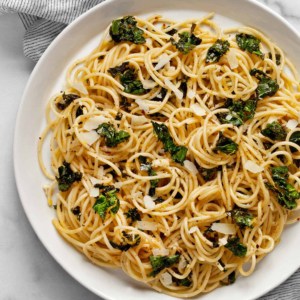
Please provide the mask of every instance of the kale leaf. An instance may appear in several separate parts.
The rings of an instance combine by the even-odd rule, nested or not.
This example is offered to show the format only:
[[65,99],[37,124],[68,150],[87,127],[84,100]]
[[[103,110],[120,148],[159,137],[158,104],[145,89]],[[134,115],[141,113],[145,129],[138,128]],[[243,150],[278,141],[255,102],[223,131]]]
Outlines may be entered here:
[[260,39],[256,38],[255,36],[243,33],[241,33],[236,35],[236,40],[239,47],[241,49],[250,53],[256,54],[258,56],[262,58],[264,57],[264,54],[261,52],[260,47]]
[[247,252],[247,248],[244,244],[240,243],[240,239],[237,237],[233,237],[235,238],[229,238],[227,244],[224,246],[229,250],[236,256],[240,257],[244,257],[245,256]]
[[64,160],[62,167],[61,165],[58,169],[58,175],[59,175],[56,179],[58,183],[58,187],[60,191],[66,191],[70,188],[73,183],[77,181],[77,182],[81,180],[82,176],[83,175],[79,172],[73,172],[70,166],[70,163],[68,163],[65,161]]
[[219,139],[216,145],[215,151],[216,150],[222,152],[229,155],[232,155],[236,153],[238,149],[238,144],[229,138],[224,136],[222,132],[220,132],[219,135]]
[[130,135],[128,132],[121,130],[118,132],[117,132],[112,124],[108,123],[101,123],[96,130],[97,133],[101,136],[105,138],[105,142],[106,146],[110,147],[114,147],[123,142],[129,139]]
[[[292,134],[290,137],[289,141],[296,144],[296,145],[300,146],[300,132],[298,131],[297,131],[293,133]],[[291,151],[294,152],[298,151],[297,150],[296,148],[292,147],[291,146]]]
[[121,83],[124,87],[124,92],[136,95],[140,95],[145,93],[147,90],[143,88],[143,85],[141,81],[137,79],[136,80],[137,76],[134,68],[129,67],[129,62],[125,62],[120,65],[109,69],[108,71],[113,77],[120,76],[120,81]]
[[126,17],[112,21],[112,24],[109,30],[109,33],[111,37],[114,41],[118,43],[124,41],[128,41],[137,44],[142,44],[146,42],[146,41],[143,35],[144,31],[136,26],[137,22],[134,17],[130,16],[126,16]]
[[179,262],[180,254],[174,254],[176,255],[168,256],[155,256],[151,255],[150,257],[150,261],[152,268],[152,272],[148,275],[152,276],[155,276],[163,270],[163,269],[168,268]]
[[192,33],[186,32],[181,32],[183,33],[179,33],[179,41],[177,42],[172,38],[171,37],[171,42],[178,50],[184,54],[188,54],[191,50],[195,48],[195,46],[200,45],[202,41],[203,40],[197,37]]
[[183,279],[179,279],[175,277],[173,277],[173,281],[177,286],[181,286],[190,287],[192,283],[192,279],[191,281],[190,277],[187,277]]
[[245,209],[241,208],[235,208],[230,212],[233,220],[240,228],[244,228],[247,227],[252,228],[255,221],[255,219],[252,213]]
[[278,83],[261,70],[255,68],[251,70],[250,73],[251,76],[255,76],[259,81],[256,91],[258,99],[261,99],[266,97],[275,95],[279,88],[279,87]]
[[111,186],[110,188],[106,190],[104,189],[103,191],[96,200],[95,204],[93,206],[94,211],[99,214],[102,219],[104,220],[106,216],[108,209],[111,213],[116,214],[118,211],[120,206],[120,202],[116,194],[117,193],[117,189],[111,189]]
[[[157,101],[162,102],[164,99],[167,93],[167,89],[163,88],[161,88],[160,93],[156,96],[150,100],[153,101]],[[153,117],[153,114],[152,115]]]
[[121,65],[114,67],[108,69],[108,71],[113,77],[117,77],[116,76],[121,74],[130,69],[128,60],[127,62],[123,62]]
[[213,169],[208,169],[200,167],[199,166],[198,170],[201,175],[205,181],[210,181],[216,178],[217,176],[218,171],[221,171],[222,169],[218,167],[212,168]]
[[255,112],[257,105],[257,100],[251,99],[244,101],[240,100],[236,101],[231,100],[233,99],[228,99],[226,102],[224,107],[229,109],[229,113],[221,113],[217,115],[217,116],[219,120],[222,124],[232,124],[238,127],[248,120],[253,118],[255,114]]
[[65,94],[65,91],[62,95],[62,100],[60,102],[56,103],[57,108],[61,110],[63,110],[69,106],[74,100],[79,98],[81,97],[75,94]]
[[273,187],[272,185],[268,184],[268,188],[275,192],[277,195],[277,199],[280,205],[288,209],[293,209],[297,207],[297,204],[296,199],[297,201],[300,197],[300,193],[295,189],[295,187],[288,183],[288,168],[284,166],[280,166],[278,167],[273,167],[271,168],[272,178],[277,188]]
[[287,133],[286,132],[280,123],[273,121],[272,123],[268,123],[266,126],[266,128],[261,131],[262,135],[263,135],[269,138],[274,141],[276,140],[281,141],[285,140],[286,138]]
[[110,243],[113,248],[123,251],[127,251],[131,248],[140,244],[141,239],[140,235],[136,234],[128,234],[124,231],[122,231],[123,238],[122,236],[123,242],[120,244],[116,243],[110,240]]
[[[143,156],[139,156],[138,158],[140,163],[140,170],[143,171],[147,171],[149,176],[155,176],[158,174],[152,169],[152,165],[149,161],[148,163],[147,157]],[[159,182],[159,179],[153,179],[155,180],[150,180],[151,188],[151,195],[152,197],[155,193],[155,190]]]
[[186,157],[187,152],[188,150],[186,147],[182,146],[176,146],[170,134],[166,125],[164,124],[160,124],[152,121],[152,125],[154,130],[154,132],[158,138],[164,145],[164,149],[165,151],[170,153],[174,161],[182,164]]
[[137,208],[131,208],[133,209],[129,209],[126,213],[124,213],[127,219],[131,219],[132,222],[139,221],[141,221],[141,217],[139,212]]
[[[275,55],[276,65],[280,65],[281,63],[281,55],[277,53]],[[270,59],[272,59],[272,54],[273,53],[269,52],[268,57]]]
[[218,39],[208,50],[206,58],[206,63],[211,63],[218,62],[223,55],[229,50],[230,45],[228,41],[224,40]]
[[178,30],[174,28],[172,29],[170,29],[165,32],[166,33],[169,35],[173,36],[174,34],[178,32]]

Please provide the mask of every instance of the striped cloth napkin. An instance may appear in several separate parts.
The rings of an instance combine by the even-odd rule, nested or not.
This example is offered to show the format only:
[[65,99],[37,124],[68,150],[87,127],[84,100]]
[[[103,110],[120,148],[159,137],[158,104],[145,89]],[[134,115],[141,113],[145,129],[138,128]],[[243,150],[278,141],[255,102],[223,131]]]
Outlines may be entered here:
[[[37,62],[45,50],[55,37],[70,23],[80,15],[92,7],[104,1],[105,0],[0,0],[0,13],[18,13],[23,23],[26,30],[24,38],[24,55]],[[266,295],[260,298],[260,300],[281,300],[285,299],[292,300],[300,300],[300,269],[297,272],[281,285]],[[268,272],[266,270],[266,276],[268,276]]]

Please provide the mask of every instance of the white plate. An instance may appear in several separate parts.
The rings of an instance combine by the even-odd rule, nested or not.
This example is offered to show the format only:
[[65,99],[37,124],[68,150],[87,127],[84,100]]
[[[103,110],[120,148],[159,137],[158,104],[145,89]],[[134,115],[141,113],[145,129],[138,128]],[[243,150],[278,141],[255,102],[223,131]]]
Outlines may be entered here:
[[[213,11],[217,13],[215,20],[223,27],[227,27],[241,23],[259,29],[268,35],[282,48],[299,69],[300,65],[300,38],[297,32],[282,18],[257,2],[248,0],[132,0],[108,0],[83,15],[65,29],[46,51],[35,68],[27,85],[20,107],[15,130],[14,151],[15,173],[17,185],[23,206],[29,220],[36,233],[49,252],[65,270],[82,284],[96,294],[108,299],[139,299],[171,299],[171,297],[158,293],[124,275],[121,271],[100,268],[92,264],[59,236],[52,225],[53,211],[48,207],[41,187],[46,182],[40,170],[37,161],[37,143],[39,135],[44,126],[44,108],[51,94],[62,89],[66,68],[71,62],[87,53],[94,48],[99,40],[100,34],[113,19],[125,15],[139,15],[143,16],[158,12],[176,20],[182,20],[192,17],[200,17],[209,12]],[[277,286],[291,275],[300,265],[300,237],[298,225],[286,228],[282,237],[282,241],[275,250],[264,259],[257,267],[253,275],[247,278],[239,278],[235,284],[227,287],[219,288],[211,293],[203,296],[202,300],[228,299],[233,300],[237,299],[250,300],[260,296]]]

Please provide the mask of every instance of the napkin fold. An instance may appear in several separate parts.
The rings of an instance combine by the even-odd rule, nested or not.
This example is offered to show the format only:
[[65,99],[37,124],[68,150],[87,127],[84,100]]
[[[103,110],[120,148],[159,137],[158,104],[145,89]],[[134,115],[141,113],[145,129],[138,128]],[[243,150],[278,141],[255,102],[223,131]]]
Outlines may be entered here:
[[0,0],[0,13],[18,13],[19,16],[26,30],[23,43],[24,55],[37,62],[48,46],[59,33],[70,23],[80,15],[94,6],[104,1],[105,0]]
[[[0,0],[0,13],[18,13],[19,16],[26,30],[23,43],[25,55],[34,61],[37,62],[48,46],[59,33],[70,23],[80,15],[94,6],[104,1],[105,0]],[[259,299],[262,300],[300,300],[300,269],[297,272],[281,285],[275,289]],[[266,277],[270,275],[266,269]]]

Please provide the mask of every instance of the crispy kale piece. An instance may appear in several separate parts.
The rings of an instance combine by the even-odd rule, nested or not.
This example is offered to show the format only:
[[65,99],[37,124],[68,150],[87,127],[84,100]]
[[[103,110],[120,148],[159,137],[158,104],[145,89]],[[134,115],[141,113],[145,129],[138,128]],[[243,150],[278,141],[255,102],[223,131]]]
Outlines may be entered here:
[[141,217],[139,212],[137,208],[131,208],[133,209],[129,209],[126,213],[124,213],[127,219],[131,219],[132,222],[139,221],[141,221]]
[[164,149],[165,151],[170,153],[174,161],[182,164],[186,157],[186,155],[188,150],[186,147],[182,146],[176,146],[172,138],[166,125],[164,124],[160,124],[152,121],[152,125],[154,130],[154,132],[158,138],[164,145]]
[[241,208],[234,208],[230,213],[233,220],[240,228],[244,228],[247,227],[252,228],[255,221],[255,219],[252,213],[245,209]]
[[265,126],[267,127],[261,131],[262,135],[266,136],[267,137],[274,141],[276,140],[281,141],[285,140],[286,138],[287,133],[286,132],[280,123],[279,123],[275,121],[271,123],[269,123]]
[[206,58],[206,63],[211,63],[218,62],[223,55],[229,50],[230,45],[228,41],[224,40],[218,39],[208,50]]
[[[113,186],[111,186],[102,189],[104,190],[102,192],[96,200],[95,204],[93,206],[94,211],[99,214],[103,221],[105,219],[106,215],[106,214],[109,210],[112,214],[116,214],[118,211],[120,206],[120,202],[117,196],[117,189],[113,188]],[[100,186],[95,186],[98,187]]]
[[267,184],[267,187],[271,190],[277,194],[277,199],[280,205],[288,209],[293,209],[297,207],[297,202],[296,202],[300,197],[300,193],[296,190],[294,186],[289,183],[288,182],[288,168],[284,166],[281,166],[277,167],[273,167],[271,168],[272,178],[276,186],[276,188],[270,184]]
[[222,169],[218,167],[213,168],[209,169],[204,168],[200,167],[199,166],[198,170],[201,175],[205,181],[209,181],[215,179],[219,170],[220,172]]
[[69,106],[74,100],[79,98],[81,97],[75,94],[65,94],[65,91],[62,95],[62,98],[60,102],[56,103],[57,108],[61,110],[63,110]]
[[260,43],[261,41],[257,38],[255,36],[243,33],[241,33],[236,35],[236,40],[239,47],[241,49],[250,53],[256,54],[258,56],[262,58],[264,58],[264,54],[261,52],[260,47]]
[[134,17],[130,16],[126,16],[126,17],[112,21],[112,24],[109,30],[110,35],[114,41],[118,43],[124,41],[128,41],[137,44],[142,44],[146,41],[143,35],[144,31],[141,29],[137,27],[137,22]]
[[70,163],[68,163],[65,161],[64,160],[62,167],[61,165],[58,169],[58,175],[59,175],[56,179],[58,183],[58,187],[60,191],[64,191],[63,192],[68,190],[74,182],[79,181],[81,180],[82,176],[83,175],[79,172],[73,172],[70,166]]
[[185,32],[181,32],[183,33],[179,33],[179,40],[177,43],[172,37],[171,40],[172,44],[181,52],[184,54],[187,54],[196,47],[196,46],[201,44],[202,40],[194,35],[193,33]]
[[239,127],[240,126],[245,122],[248,120],[253,118],[255,114],[255,112],[257,105],[257,100],[251,99],[244,101],[240,100],[236,101],[231,100],[233,99],[228,99],[225,103],[224,107],[229,109],[229,113],[221,113],[217,115],[217,116],[219,120],[222,124],[232,124]]
[[225,137],[221,131],[219,134],[219,139],[216,146],[215,150],[218,151],[222,152],[229,155],[232,155],[236,153],[238,149],[238,144],[226,136]]
[[124,86],[124,92],[136,95],[141,95],[148,91],[142,87],[144,86],[143,85],[141,81],[137,79],[136,80],[137,76],[134,68],[129,67],[129,62],[125,62],[120,65],[109,69],[108,72],[114,77],[119,76],[121,84]]
[[108,123],[101,123],[96,130],[97,133],[101,136],[105,138],[105,142],[106,146],[110,147],[114,147],[123,142],[129,139],[130,135],[128,132],[121,130],[118,132],[117,132],[112,124]]
[[190,276],[187,277],[183,279],[180,279],[173,277],[173,281],[177,286],[181,286],[190,287],[192,283],[192,281],[190,277]]
[[[289,141],[296,144],[296,145],[300,146],[300,132],[298,131],[297,131],[293,133],[292,134],[290,137]],[[291,146],[291,151],[294,152],[298,151],[297,150],[296,148],[292,147]]]
[[179,262],[180,254],[174,254],[176,255],[168,256],[155,256],[151,255],[150,257],[150,261],[152,268],[152,272],[148,275],[152,276],[155,276],[160,273],[163,269],[168,268]]
[[124,231],[122,231],[122,238],[123,242],[120,244],[114,242],[110,240],[110,243],[113,248],[123,251],[127,251],[131,248],[136,246],[140,244],[141,239],[140,235],[136,234],[129,234]]
[[[157,101],[162,102],[164,99],[167,93],[167,89],[163,88],[161,88],[161,90],[159,94],[150,100],[153,101]],[[153,117],[153,114],[152,115]]]
[[240,257],[244,257],[245,256],[247,252],[247,248],[244,244],[240,243],[240,239],[237,237],[232,237],[234,238],[229,238],[227,244],[224,246],[229,250],[236,256]]
[[275,95],[279,88],[279,87],[278,83],[261,70],[255,68],[250,71],[250,75],[255,77],[259,80],[256,92],[258,99],[262,99],[268,96],[272,96]]
[[[276,53],[275,56],[276,65],[280,65],[281,63],[281,55],[278,53]],[[270,59],[272,59],[272,54],[273,53],[269,52],[268,57]]]

